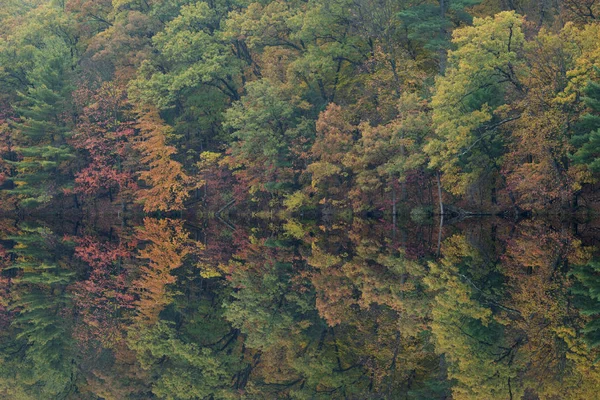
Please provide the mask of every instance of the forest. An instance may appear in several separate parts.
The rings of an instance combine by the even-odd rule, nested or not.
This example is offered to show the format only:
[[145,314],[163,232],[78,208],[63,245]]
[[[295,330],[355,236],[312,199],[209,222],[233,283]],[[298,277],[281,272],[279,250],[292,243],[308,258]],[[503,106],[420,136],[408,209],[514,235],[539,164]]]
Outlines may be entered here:
[[335,0],[329,1],[155,0],[3,0],[0,15],[0,136],[2,209],[26,212],[47,208],[163,213],[195,207],[208,214],[232,206],[243,212],[278,210],[292,213],[481,214],[571,213],[594,210],[600,167],[600,24],[600,4],[595,0]]
[[600,385],[600,87],[600,0],[0,0],[0,397],[9,400],[219,400],[223,399],[466,400],[587,400],[597,398]]

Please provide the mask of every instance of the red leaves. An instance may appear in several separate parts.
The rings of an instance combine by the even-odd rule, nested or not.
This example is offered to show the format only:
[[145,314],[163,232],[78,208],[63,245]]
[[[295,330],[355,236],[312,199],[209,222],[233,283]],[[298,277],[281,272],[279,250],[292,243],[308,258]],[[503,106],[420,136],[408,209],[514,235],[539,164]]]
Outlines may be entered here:
[[96,196],[106,191],[130,189],[135,189],[134,174],[130,166],[135,155],[131,145],[131,140],[135,133],[132,121],[127,119],[128,107],[125,89],[109,83],[104,83],[97,91],[93,92],[87,88],[80,88],[75,94],[76,101],[83,109],[82,115],[77,125],[76,132],[72,140],[73,146],[84,151],[87,155],[86,166],[75,174],[75,192],[90,196]]
[[90,236],[84,236],[74,240],[78,243],[75,249],[75,256],[86,263],[89,267],[89,273],[86,279],[78,282],[73,285],[74,300],[87,328],[81,335],[94,337],[101,341],[105,341],[116,335],[119,330],[120,315],[124,311],[133,307],[134,296],[130,292],[129,288],[130,282],[128,271],[124,266],[126,260],[132,258],[133,244],[124,242],[106,242]]

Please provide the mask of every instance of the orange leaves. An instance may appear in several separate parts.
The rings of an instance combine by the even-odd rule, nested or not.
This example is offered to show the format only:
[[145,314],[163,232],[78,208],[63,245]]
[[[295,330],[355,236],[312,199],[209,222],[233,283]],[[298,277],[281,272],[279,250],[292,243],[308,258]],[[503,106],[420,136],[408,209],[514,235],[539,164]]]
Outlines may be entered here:
[[352,132],[356,129],[348,121],[348,117],[339,105],[332,103],[321,113],[318,120],[316,121],[317,139],[314,144],[311,151],[314,156],[321,160],[332,163],[341,163],[346,152],[350,150],[353,144]]
[[182,210],[191,190],[197,187],[195,179],[186,174],[181,163],[172,159],[177,152],[175,147],[168,145],[168,136],[172,133],[172,129],[162,121],[157,110],[152,110],[140,114],[137,126],[140,130],[140,140],[136,143],[136,147],[142,154],[141,162],[145,165],[147,169],[139,173],[139,178],[150,187],[139,190],[138,198],[144,205],[144,211],[148,212],[157,211],[163,211]]
[[187,233],[184,229],[182,220],[144,218],[144,228],[139,230],[137,236],[139,240],[148,242],[145,248],[139,252],[139,258],[148,260],[148,264],[141,268],[141,276],[135,283],[135,287],[140,288],[140,298],[136,304],[139,316],[150,323],[157,321],[159,313],[170,302],[171,297],[167,289],[167,285],[175,283],[177,278],[170,273],[182,265],[187,256],[197,253],[201,249],[200,244],[190,241]]

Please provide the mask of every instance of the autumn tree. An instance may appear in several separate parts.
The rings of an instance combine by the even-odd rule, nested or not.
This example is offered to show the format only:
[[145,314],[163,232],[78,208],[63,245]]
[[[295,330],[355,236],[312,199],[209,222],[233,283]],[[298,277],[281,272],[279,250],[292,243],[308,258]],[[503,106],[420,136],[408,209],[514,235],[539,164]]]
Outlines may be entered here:
[[196,253],[201,248],[199,243],[190,242],[188,234],[183,227],[183,221],[179,220],[144,218],[144,227],[141,227],[137,235],[137,239],[148,244],[137,256],[141,259],[146,260],[147,264],[141,268],[141,275],[133,286],[140,289],[139,298],[135,305],[138,317],[142,322],[153,323],[157,321],[159,314],[165,306],[170,303],[171,296],[167,286],[176,282],[176,278],[171,272],[181,266],[188,255]]
[[112,198],[114,193],[126,191],[132,191],[135,187],[132,158],[135,154],[132,142],[135,133],[133,123],[127,115],[128,109],[126,101],[126,92],[114,84],[104,83],[95,93],[91,93],[85,88],[80,88],[76,94],[83,110],[71,141],[74,147],[87,154],[86,162],[81,170],[75,173],[75,192],[90,197],[97,197],[107,193]]
[[149,110],[139,114],[138,123],[136,127],[139,131],[138,139],[134,146],[141,154],[141,163],[147,168],[139,173],[139,178],[145,185],[137,192],[138,200],[143,203],[145,212],[157,211],[183,210],[185,201],[197,184],[194,179],[187,174],[180,163],[172,158],[177,152],[176,148],[168,144],[170,138],[172,134],[172,129],[162,121],[157,110]]
[[524,19],[513,12],[504,12],[484,19],[476,18],[472,27],[458,28],[453,35],[453,42],[458,48],[449,53],[448,67],[445,76],[438,78],[431,105],[433,110],[432,118],[436,134],[423,148],[430,158],[429,167],[442,170],[444,187],[457,196],[466,194],[472,185],[493,181],[501,166],[499,160],[504,151],[505,140],[498,130],[505,124],[520,117],[519,109],[514,112],[504,106],[507,96],[519,98],[526,89],[521,80],[525,69],[521,56],[525,39],[521,27]]
[[343,205],[346,200],[346,196],[352,181],[351,171],[346,166],[343,161],[345,156],[352,148],[356,128],[348,122],[348,117],[338,105],[331,103],[319,117],[316,123],[316,137],[313,145],[310,150],[309,155],[311,162],[307,167],[306,172],[310,174],[312,190],[316,191],[320,203],[336,206]]
[[527,42],[524,47],[529,67],[529,74],[523,78],[523,83],[527,88],[527,92],[520,102],[515,100],[511,107],[521,109],[521,118],[508,125],[506,131],[510,136],[508,140],[508,153],[504,161],[503,171],[509,191],[514,195],[519,206],[525,209],[532,209],[552,207],[553,203],[564,206],[568,204],[577,185],[578,176],[571,167],[568,155],[571,150],[569,142],[570,133],[568,127],[573,123],[576,107],[575,103],[561,101],[569,80],[569,70],[573,68],[577,52],[576,47],[572,44],[571,33],[566,29],[556,34],[544,31],[539,32],[535,40]]

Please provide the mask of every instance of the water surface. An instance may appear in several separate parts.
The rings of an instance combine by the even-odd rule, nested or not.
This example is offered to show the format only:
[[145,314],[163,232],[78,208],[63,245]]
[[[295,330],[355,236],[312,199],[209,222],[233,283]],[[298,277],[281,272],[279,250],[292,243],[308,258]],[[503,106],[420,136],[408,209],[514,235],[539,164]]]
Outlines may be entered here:
[[599,356],[600,332],[600,263],[598,224],[536,220],[472,219],[445,225],[440,235],[437,222],[419,224],[355,219],[351,221],[191,221],[150,218],[123,224],[119,221],[2,220],[0,302],[0,389],[4,399],[536,399],[593,399],[600,384]]

